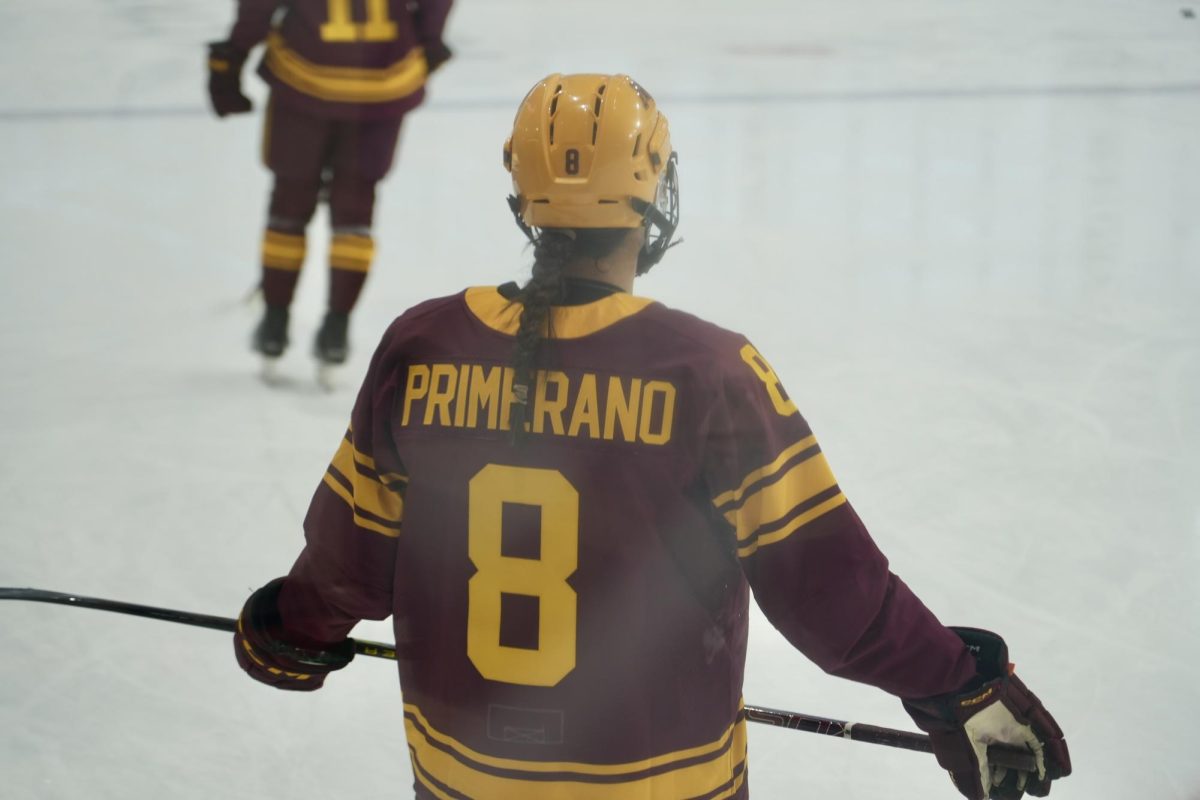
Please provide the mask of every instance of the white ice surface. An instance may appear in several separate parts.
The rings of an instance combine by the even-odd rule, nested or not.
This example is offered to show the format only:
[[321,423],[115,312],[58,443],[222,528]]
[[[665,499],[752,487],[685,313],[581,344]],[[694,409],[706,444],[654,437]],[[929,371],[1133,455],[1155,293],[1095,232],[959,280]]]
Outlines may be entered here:
[[[246,344],[255,314],[238,301],[252,285],[268,181],[257,161],[259,117],[215,121],[204,110],[203,42],[223,35],[233,4],[193,0],[51,0],[0,5],[0,537],[0,586],[34,586],[232,616],[250,589],[287,570],[300,545],[304,508],[342,432],[367,356],[389,319],[421,298],[524,275],[529,257],[505,207],[500,148],[522,92],[548,71],[629,71],[660,98],[681,156],[685,241],[638,290],[748,334],[772,361],[820,437],[842,484],[898,571],[945,621],[992,628],[1007,635],[1020,670],[1067,730],[1077,774],[1054,788],[1057,799],[1199,799],[1200,623],[1200,20],[1181,15],[1186,0],[1014,0],[1010,2],[749,0],[736,4],[691,0],[460,0],[447,34],[458,55],[433,82],[430,103],[407,121],[396,170],[380,192],[378,262],[351,330],[356,350],[338,393],[316,391],[309,349],[325,293],[323,218],[313,229],[281,390],[263,387]],[[274,692],[244,678],[221,634],[99,612],[7,602],[0,606],[0,798],[253,798],[406,796],[410,778],[393,666],[364,658],[312,696]],[[751,726],[751,780],[755,798],[837,797],[906,800],[957,797],[929,756]],[[910,728],[897,702],[878,691],[823,676],[755,617],[744,696],[752,703]],[[370,624],[359,635],[390,640],[387,624]]]

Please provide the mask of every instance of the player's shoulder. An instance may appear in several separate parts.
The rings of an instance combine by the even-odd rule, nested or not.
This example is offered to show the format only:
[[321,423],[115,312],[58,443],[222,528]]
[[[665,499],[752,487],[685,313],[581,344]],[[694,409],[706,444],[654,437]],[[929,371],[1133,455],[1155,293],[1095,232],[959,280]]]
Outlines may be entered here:
[[641,316],[645,325],[655,328],[657,335],[673,338],[683,345],[714,356],[730,353],[736,353],[749,342],[744,334],[728,329],[691,313],[671,307],[659,301],[655,301],[646,307]]
[[437,325],[447,315],[459,312],[462,307],[462,300],[466,289],[452,294],[428,299],[414,305],[395,318],[388,328],[384,338],[398,338],[418,330],[424,329],[431,325]]

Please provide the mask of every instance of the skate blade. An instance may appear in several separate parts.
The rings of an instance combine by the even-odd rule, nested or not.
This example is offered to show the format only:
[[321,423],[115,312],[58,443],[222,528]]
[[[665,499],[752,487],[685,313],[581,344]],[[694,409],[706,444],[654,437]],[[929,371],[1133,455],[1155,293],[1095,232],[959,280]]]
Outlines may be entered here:
[[333,364],[325,362],[318,362],[317,366],[316,381],[318,386],[323,390],[327,392],[331,392],[336,391],[339,387],[340,365]]
[[279,368],[280,358],[263,356],[261,365],[260,378],[269,386],[275,387],[281,385],[285,382]]

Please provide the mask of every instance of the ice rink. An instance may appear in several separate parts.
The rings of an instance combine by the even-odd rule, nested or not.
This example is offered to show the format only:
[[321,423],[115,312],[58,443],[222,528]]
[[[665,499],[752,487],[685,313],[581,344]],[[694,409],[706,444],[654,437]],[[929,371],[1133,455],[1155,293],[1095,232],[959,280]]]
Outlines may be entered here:
[[[258,310],[241,302],[254,283],[269,178],[258,162],[261,114],[217,121],[206,108],[203,42],[224,37],[235,4],[210,0],[50,0],[0,5],[0,549],[0,586],[32,586],[234,617],[250,590],[287,571],[302,542],[300,519],[346,424],[357,383],[384,325],[419,299],[527,275],[531,256],[508,213],[501,149],[519,99],[550,71],[630,72],[660,100],[680,156],[684,240],[637,291],[747,334],[771,361],[821,440],[840,482],[898,572],[947,623],[991,628],[1007,636],[1017,668],[1066,729],[1076,774],[1053,789],[1059,800],[1200,800],[1200,231],[1200,17],[1192,0],[908,0],[748,0],[735,4],[693,0],[459,0],[446,37],[458,56],[432,79],[429,102],[406,121],[395,171],[383,186],[377,217],[378,260],[351,328],[354,354],[333,394],[315,388],[310,348],[326,295],[324,214],[313,227],[280,388],[264,387],[247,344]],[[362,658],[313,696],[275,692],[244,677],[221,633],[81,609],[0,603],[0,799],[411,797],[395,666]],[[749,782],[756,800],[828,797],[921,800],[958,797],[930,756],[751,725]],[[911,729],[898,701],[875,689],[825,677],[758,617],[751,630],[746,702]],[[388,624],[361,625],[358,635],[391,641]],[[249,69],[246,84],[261,105],[263,86]]]

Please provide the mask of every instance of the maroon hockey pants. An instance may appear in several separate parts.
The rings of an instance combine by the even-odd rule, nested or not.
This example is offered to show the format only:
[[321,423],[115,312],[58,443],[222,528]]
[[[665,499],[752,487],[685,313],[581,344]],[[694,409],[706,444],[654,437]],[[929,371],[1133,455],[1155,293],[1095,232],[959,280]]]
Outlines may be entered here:
[[374,246],[371,234],[376,185],[391,169],[403,117],[380,120],[360,121],[324,118],[305,113],[272,98],[267,111],[263,142],[263,160],[274,176],[268,220],[262,246],[262,286],[267,304],[287,307],[291,302],[305,255],[305,231],[323,193],[328,199],[331,222],[329,309],[347,313],[354,307],[373,259]]

